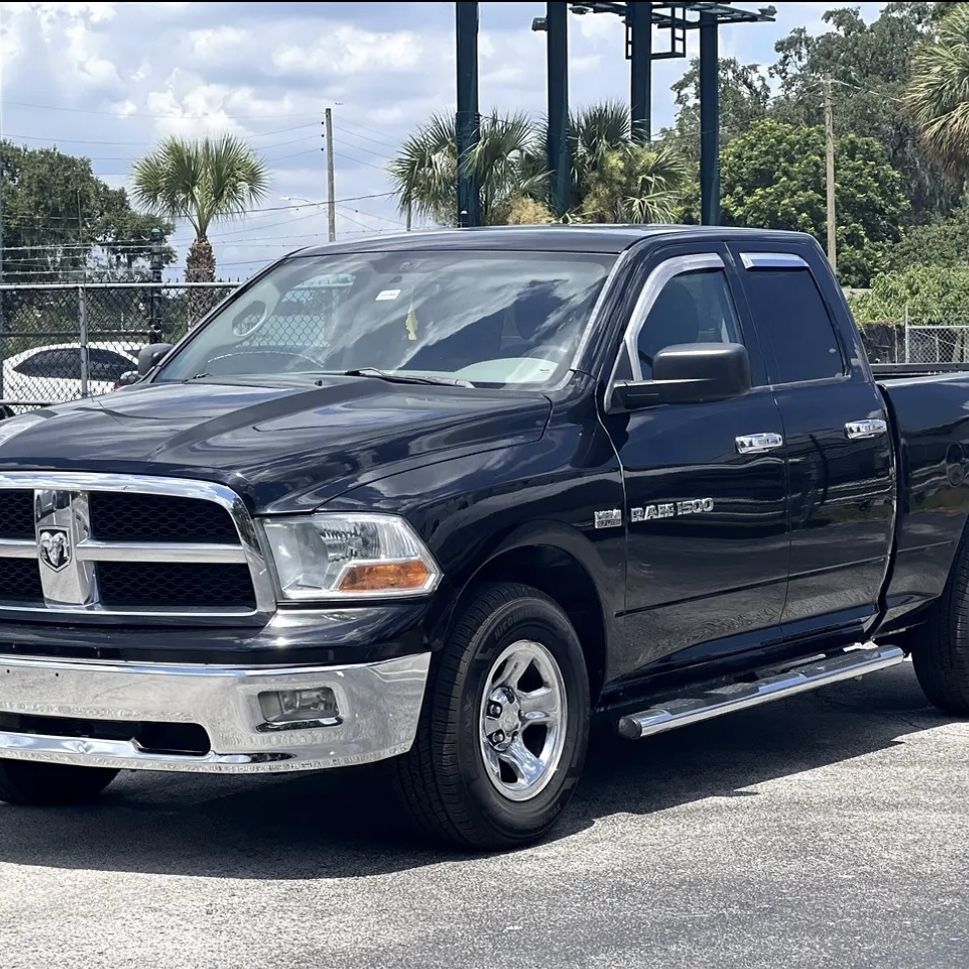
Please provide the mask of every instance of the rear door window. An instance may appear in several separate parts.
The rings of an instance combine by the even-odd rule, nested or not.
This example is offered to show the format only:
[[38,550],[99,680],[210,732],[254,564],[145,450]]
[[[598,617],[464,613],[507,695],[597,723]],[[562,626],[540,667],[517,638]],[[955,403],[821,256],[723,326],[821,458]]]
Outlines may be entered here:
[[771,383],[780,384],[816,380],[841,376],[845,371],[845,361],[830,314],[807,264],[795,257],[782,266],[750,266],[743,275],[743,282],[760,335],[767,351]]

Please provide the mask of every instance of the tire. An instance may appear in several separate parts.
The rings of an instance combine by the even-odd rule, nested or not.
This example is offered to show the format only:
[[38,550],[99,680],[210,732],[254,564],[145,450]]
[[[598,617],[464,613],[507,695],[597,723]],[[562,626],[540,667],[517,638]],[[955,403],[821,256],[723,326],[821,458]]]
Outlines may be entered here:
[[932,611],[928,622],[916,631],[912,639],[912,660],[919,683],[929,700],[945,713],[957,716],[969,716],[969,542],[965,536],[960,544],[944,594]]
[[[565,613],[552,599],[532,587],[515,583],[481,585],[452,625],[446,646],[436,658],[414,746],[410,752],[392,762],[398,794],[404,809],[418,828],[433,839],[465,848],[493,851],[520,846],[539,840],[552,828],[573,794],[584,765],[591,715],[589,681],[581,645]],[[564,700],[554,714],[556,691]],[[513,672],[532,656],[516,679]],[[533,768],[545,764],[540,774]]]
[[27,806],[62,806],[87,802],[96,799],[118,774],[117,770],[112,769],[41,763],[15,760],[0,760],[0,800],[11,804]]

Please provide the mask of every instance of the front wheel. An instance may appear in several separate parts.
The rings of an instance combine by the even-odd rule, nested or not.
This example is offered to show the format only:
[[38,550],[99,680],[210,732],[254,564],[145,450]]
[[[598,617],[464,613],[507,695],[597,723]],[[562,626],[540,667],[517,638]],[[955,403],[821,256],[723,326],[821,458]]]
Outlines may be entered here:
[[42,763],[14,760],[0,760],[0,800],[13,804],[31,806],[59,806],[81,803],[95,799],[119,773],[114,769]]
[[405,809],[421,829],[438,839],[476,849],[502,849],[534,842],[552,827],[574,792],[585,759],[590,717],[589,683],[581,645],[567,616],[555,602],[535,588],[515,583],[482,585],[458,618],[438,659],[412,751],[394,762],[397,784]]

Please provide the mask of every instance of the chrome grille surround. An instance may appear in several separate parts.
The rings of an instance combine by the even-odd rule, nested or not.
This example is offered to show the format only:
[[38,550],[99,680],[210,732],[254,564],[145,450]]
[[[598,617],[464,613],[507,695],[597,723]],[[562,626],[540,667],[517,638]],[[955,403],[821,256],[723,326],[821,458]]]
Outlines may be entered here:
[[[235,618],[272,615],[276,608],[276,596],[257,529],[242,499],[232,490],[216,483],[177,478],[77,472],[0,472],[0,490],[28,490],[34,493],[35,538],[31,540],[0,537],[0,558],[31,559],[37,561],[44,597],[43,605],[27,605],[4,601],[0,588],[0,611],[51,618],[66,615],[88,615]],[[223,607],[210,608],[146,607],[113,609],[101,602],[97,580],[98,562],[122,562],[247,564],[255,597],[255,609]],[[88,494],[95,491],[136,493],[187,498],[216,504],[229,513],[238,533],[239,544],[184,542],[103,542],[92,538]]]

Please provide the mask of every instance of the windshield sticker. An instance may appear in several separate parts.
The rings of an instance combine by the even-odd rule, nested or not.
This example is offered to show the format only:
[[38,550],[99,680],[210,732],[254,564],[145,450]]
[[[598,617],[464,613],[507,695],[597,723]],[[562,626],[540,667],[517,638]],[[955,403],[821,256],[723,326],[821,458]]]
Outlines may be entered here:
[[416,341],[418,332],[418,320],[414,308],[413,303],[411,303],[409,309],[405,322],[405,326],[408,334],[408,341]]
[[388,301],[395,300],[399,297],[401,290],[399,289],[386,289],[379,292],[375,297],[375,301]]

